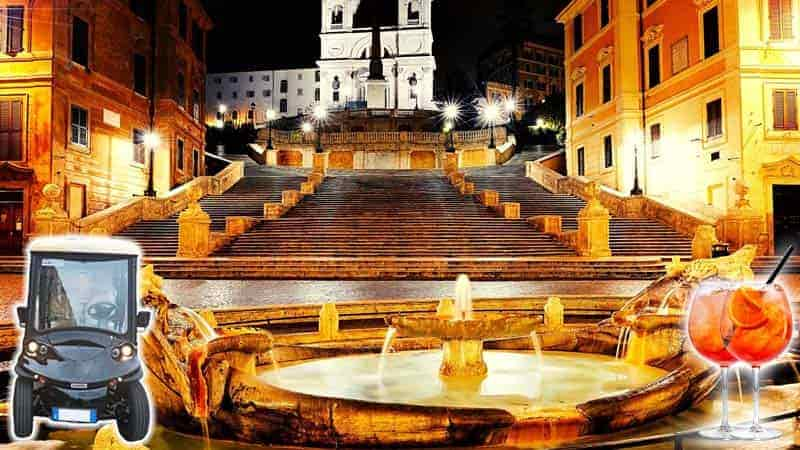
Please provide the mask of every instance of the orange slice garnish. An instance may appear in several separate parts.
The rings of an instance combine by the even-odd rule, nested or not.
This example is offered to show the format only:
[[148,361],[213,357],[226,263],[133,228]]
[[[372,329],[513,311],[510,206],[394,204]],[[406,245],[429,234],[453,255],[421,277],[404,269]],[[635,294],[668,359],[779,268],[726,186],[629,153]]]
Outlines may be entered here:
[[731,297],[728,302],[728,312],[730,319],[736,327],[747,329],[754,329],[762,326],[768,321],[768,317],[764,313],[763,303],[760,298],[747,294],[747,288],[739,288]]

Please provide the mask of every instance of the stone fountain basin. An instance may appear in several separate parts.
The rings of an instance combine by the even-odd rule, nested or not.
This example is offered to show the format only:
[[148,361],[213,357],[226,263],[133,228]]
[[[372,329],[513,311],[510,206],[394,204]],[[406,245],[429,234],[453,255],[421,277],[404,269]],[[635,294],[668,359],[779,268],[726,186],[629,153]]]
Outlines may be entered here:
[[388,325],[397,329],[398,336],[413,338],[434,337],[443,340],[482,340],[515,338],[529,336],[543,321],[542,316],[514,314],[475,313],[470,320],[451,320],[429,315],[418,315],[394,316],[387,318]]

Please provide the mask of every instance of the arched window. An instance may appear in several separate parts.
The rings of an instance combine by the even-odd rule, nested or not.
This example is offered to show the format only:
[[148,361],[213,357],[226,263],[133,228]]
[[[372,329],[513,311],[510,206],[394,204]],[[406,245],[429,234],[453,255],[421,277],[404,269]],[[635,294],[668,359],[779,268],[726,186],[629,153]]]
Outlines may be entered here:
[[407,15],[409,24],[420,24],[420,4],[419,0],[410,0],[408,3],[408,11]]
[[344,9],[342,5],[336,5],[332,8],[331,19],[331,24],[333,28],[341,28],[343,25]]

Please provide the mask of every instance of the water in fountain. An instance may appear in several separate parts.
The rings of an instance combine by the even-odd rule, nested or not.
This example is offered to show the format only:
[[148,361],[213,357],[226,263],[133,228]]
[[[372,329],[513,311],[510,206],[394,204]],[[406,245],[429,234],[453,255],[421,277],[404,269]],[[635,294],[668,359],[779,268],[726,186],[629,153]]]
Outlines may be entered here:
[[543,360],[541,342],[537,333],[534,329],[530,335],[537,363],[538,368],[540,371],[543,365]]
[[392,343],[396,335],[397,329],[390,326],[387,330],[384,341],[382,347],[381,354],[378,365],[378,376],[380,380],[382,377],[386,362],[386,357],[391,350]]
[[455,298],[456,320],[471,320],[473,311],[471,284],[467,275],[462,274],[457,277],[455,291],[456,300]]
[[205,443],[205,448],[210,449],[210,434],[208,424],[208,389],[205,377],[203,373],[202,368],[208,354],[208,343],[218,336],[214,329],[200,314],[189,308],[180,307],[180,311],[193,321],[197,331],[202,337],[201,341],[195,344],[189,353],[188,358],[188,364],[189,368],[188,373],[192,391],[192,395],[195,405],[195,409],[194,414],[200,423]]
[[667,315],[669,312],[669,301],[677,287],[676,285],[665,295],[658,309],[658,315]]
[[630,333],[631,329],[629,327],[625,327],[620,330],[618,340],[615,357],[619,359],[623,357],[625,353],[625,349]]

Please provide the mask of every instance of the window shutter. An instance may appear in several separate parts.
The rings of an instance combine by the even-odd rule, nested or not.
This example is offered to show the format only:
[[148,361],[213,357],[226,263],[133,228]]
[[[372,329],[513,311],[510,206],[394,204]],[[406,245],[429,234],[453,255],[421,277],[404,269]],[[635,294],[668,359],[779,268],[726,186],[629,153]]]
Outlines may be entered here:
[[784,0],[769,0],[769,17],[770,39],[781,39],[781,34],[782,28],[781,21],[781,5]]
[[6,54],[7,46],[7,25],[8,19],[7,12],[6,8],[2,7],[4,8],[0,8],[0,51]]
[[791,39],[793,36],[793,13],[792,0],[781,0],[781,20],[780,24],[781,28],[781,39]]
[[19,53],[23,50],[22,46],[23,42],[24,12],[24,7],[13,6],[6,9],[6,53],[13,56]]
[[773,93],[773,101],[774,121],[773,125],[774,129],[784,129],[786,125],[784,119],[785,115],[784,100],[784,91],[776,90]]
[[795,130],[798,128],[797,117],[797,94],[796,90],[786,91],[785,107],[786,111],[785,120],[785,128],[788,129]]

